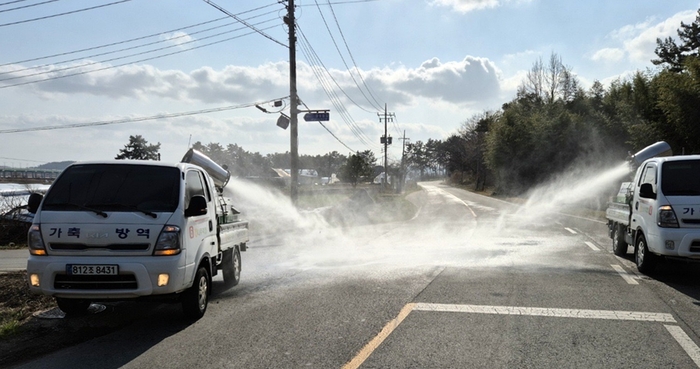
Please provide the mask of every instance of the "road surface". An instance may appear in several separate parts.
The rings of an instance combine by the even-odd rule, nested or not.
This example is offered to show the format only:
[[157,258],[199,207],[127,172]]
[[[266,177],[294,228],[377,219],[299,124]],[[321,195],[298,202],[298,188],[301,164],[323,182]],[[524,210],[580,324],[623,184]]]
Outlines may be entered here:
[[[215,292],[205,316],[194,324],[183,323],[178,305],[158,305],[144,310],[142,318],[120,330],[92,340],[24,363],[21,368],[69,367],[74,368],[158,367],[177,368],[546,368],[691,368],[700,366],[698,299],[700,295],[700,278],[693,265],[666,262],[652,278],[636,274],[632,259],[613,256],[602,220],[562,214],[558,207],[545,204],[518,206],[433,182],[422,184],[423,190],[408,196],[419,210],[411,221],[359,227],[329,227],[305,214],[291,216],[279,223],[266,219],[265,231],[258,230],[243,257],[243,274],[240,286],[225,290],[220,276],[216,277]],[[120,312],[120,308],[90,317],[96,321]]]

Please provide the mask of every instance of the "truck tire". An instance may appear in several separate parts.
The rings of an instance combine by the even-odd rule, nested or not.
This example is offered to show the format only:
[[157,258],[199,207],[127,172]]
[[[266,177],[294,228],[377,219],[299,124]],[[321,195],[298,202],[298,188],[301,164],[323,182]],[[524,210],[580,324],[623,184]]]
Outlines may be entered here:
[[195,320],[200,319],[205,314],[207,307],[210,288],[210,281],[209,274],[206,268],[200,266],[197,272],[192,286],[185,291],[181,296],[181,301],[183,312],[187,318]]
[[78,316],[86,314],[91,303],[90,301],[78,299],[72,299],[60,298],[56,297],[55,299],[58,306],[67,316]]
[[650,252],[647,246],[646,240],[643,234],[641,234],[636,238],[635,251],[635,262],[639,271],[640,272],[646,274],[652,272],[655,268],[657,260],[657,256]]
[[237,246],[232,249],[225,251],[223,257],[223,278],[226,285],[230,287],[236,286],[240,282],[241,267],[241,263],[240,252]]
[[613,227],[612,241],[613,245],[613,253],[618,256],[626,256],[628,247],[628,245],[625,241],[624,236],[623,226],[618,224],[614,224]]

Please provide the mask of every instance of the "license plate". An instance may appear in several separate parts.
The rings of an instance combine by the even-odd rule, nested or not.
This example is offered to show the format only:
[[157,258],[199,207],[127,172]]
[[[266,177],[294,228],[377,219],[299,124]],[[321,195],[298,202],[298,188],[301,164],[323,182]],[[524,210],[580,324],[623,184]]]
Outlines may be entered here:
[[118,265],[70,265],[70,264],[66,266],[66,270],[67,274],[72,275],[118,275]]

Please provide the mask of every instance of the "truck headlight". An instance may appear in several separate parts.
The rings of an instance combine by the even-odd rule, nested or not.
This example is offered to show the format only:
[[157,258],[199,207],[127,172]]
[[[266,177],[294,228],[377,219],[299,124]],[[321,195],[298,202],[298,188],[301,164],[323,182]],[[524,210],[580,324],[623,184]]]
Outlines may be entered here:
[[43,256],[47,255],[46,249],[41,234],[40,225],[36,224],[31,226],[30,230],[28,232],[28,241],[27,241],[30,254],[39,256]]
[[659,208],[658,212],[657,225],[661,227],[672,228],[679,228],[679,224],[676,216],[671,206],[665,205]]
[[180,228],[176,226],[166,225],[161,232],[159,236],[155,246],[153,255],[162,256],[178,255],[181,251],[180,238]]

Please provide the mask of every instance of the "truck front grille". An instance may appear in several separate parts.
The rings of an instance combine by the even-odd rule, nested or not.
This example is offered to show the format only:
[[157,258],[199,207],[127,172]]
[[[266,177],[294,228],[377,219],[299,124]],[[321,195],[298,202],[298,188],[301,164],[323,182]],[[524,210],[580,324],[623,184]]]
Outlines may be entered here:
[[689,251],[692,252],[700,253],[700,241],[696,240],[692,242],[690,246]]
[[105,275],[95,276],[73,275],[60,274],[55,276],[54,285],[54,289],[67,290],[133,290],[137,288],[136,276],[127,274],[123,275]]

